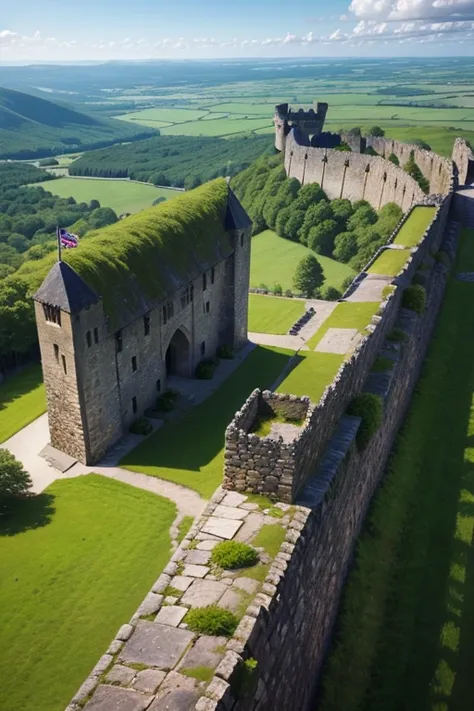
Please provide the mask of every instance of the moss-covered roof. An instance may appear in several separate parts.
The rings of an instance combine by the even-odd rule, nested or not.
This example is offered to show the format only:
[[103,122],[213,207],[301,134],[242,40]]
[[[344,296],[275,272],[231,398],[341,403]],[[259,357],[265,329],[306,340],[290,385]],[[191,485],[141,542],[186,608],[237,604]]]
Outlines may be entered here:
[[82,278],[90,288],[102,297],[105,311],[109,318],[110,329],[115,330],[130,322],[173,294],[203,272],[232,254],[233,246],[227,233],[229,188],[224,179],[217,179],[170,201],[143,211],[105,228],[95,231],[82,240],[78,249],[63,251],[63,258]]

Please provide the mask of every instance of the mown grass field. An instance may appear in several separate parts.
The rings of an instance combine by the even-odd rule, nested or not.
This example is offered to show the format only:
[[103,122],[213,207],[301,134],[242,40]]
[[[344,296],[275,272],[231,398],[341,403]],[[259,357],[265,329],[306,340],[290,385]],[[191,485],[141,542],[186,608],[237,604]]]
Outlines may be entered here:
[[125,468],[172,481],[195,490],[208,499],[222,480],[224,436],[225,429],[254,388],[259,387],[263,389],[270,387],[287,364],[291,352],[281,349],[257,346],[231,376],[221,385],[217,391],[201,404],[193,408],[181,419],[168,422],[154,434],[125,456],[121,463]]
[[308,342],[307,344],[310,349],[314,349],[322,339],[330,328],[356,328],[359,332],[363,332],[370,323],[373,316],[377,313],[379,306],[379,302],[351,302],[347,301],[338,304],[334,310]]
[[366,272],[370,273],[388,276],[396,276],[402,269],[406,263],[410,255],[409,250],[399,249],[385,249]]
[[393,243],[401,245],[405,247],[412,247],[418,244],[422,238],[425,231],[431,223],[436,212],[436,208],[429,206],[424,207],[416,206],[409,217],[402,226]]
[[285,379],[276,390],[282,393],[293,394],[301,396],[306,395],[315,403],[319,401],[325,389],[333,380],[343,361],[343,356],[337,354],[327,353],[314,353],[302,351],[297,356],[298,362]]
[[41,494],[18,503],[9,517],[0,516],[0,608],[2,612],[0,631],[0,709],[7,711],[63,711],[98,659],[105,651],[120,626],[130,618],[167,562],[170,551],[169,528],[176,514],[175,504],[162,497],[98,475],[90,475],[56,482]]
[[40,365],[35,365],[27,368],[17,375],[7,379],[0,387],[0,443],[4,442],[21,429],[41,415],[46,411],[46,401],[45,390],[42,378],[42,370]]
[[[284,290],[294,290],[293,279],[296,268],[301,259],[308,254],[314,255],[314,252],[300,243],[290,241],[279,236],[271,230],[266,230],[252,237],[251,252],[251,263],[250,286],[256,288],[263,284],[272,289],[275,284],[280,284]],[[340,289],[344,280],[355,273],[349,266],[318,254],[316,256],[323,269],[325,279],[324,286],[330,286]]]
[[[359,540],[354,567],[348,578],[336,635],[323,683],[323,694],[317,711],[421,711],[469,711],[473,708],[472,671],[474,656],[474,359],[474,320],[462,314],[474,297],[473,284],[458,281],[452,276],[448,286],[439,320],[404,427],[398,438],[384,483],[374,499],[365,528]],[[454,272],[474,270],[474,231],[465,231]]]
[[283,334],[287,333],[289,329],[303,314],[305,309],[303,301],[264,295],[253,294],[249,294],[249,315],[248,330],[252,332],[274,334]]
[[94,199],[98,200],[102,207],[111,207],[118,215],[125,212],[134,213],[151,206],[154,200],[160,197],[169,199],[179,195],[179,191],[123,180],[114,180],[95,178],[82,178],[63,177],[54,180],[36,183],[47,191],[65,198],[72,197],[78,202],[89,202]]

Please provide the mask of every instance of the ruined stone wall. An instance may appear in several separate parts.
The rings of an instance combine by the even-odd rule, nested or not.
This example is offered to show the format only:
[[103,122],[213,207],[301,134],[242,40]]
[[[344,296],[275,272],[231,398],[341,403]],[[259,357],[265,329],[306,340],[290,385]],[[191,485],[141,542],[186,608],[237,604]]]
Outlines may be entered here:
[[[334,380],[326,389],[319,403],[309,409],[300,433],[292,442],[287,444],[247,432],[258,413],[259,390],[253,393],[226,430],[224,484],[225,489],[261,493],[286,501],[294,501],[311,476],[334,431],[339,420],[353,397],[359,393],[387,335],[396,321],[404,287],[411,283],[413,276],[427,255],[438,250],[444,233],[451,198],[447,197],[443,201],[418,247],[413,250],[403,269],[393,282],[398,288],[381,303],[379,313],[375,316],[369,333],[365,335],[351,356],[343,362]],[[382,247],[367,265],[366,269],[386,248]],[[294,396],[286,396],[289,402],[303,400]],[[285,396],[278,395],[278,399],[284,401]]]
[[458,179],[459,185],[464,185],[474,183],[474,152],[465,140],[461,138],[457,138],[454,144],[452,158],[458,170]]
[[400,168],[382,158],[355,153],[344,152],[327,149],[302,146],[296,142],[293,131],[286,137],[285,168],[288,176],[297,178],[302,184],[318,182],[330,199],[346,198],[352,201],[366,199],[377,211],[388,202],[396,202],[405,212],[414,204],[423,200],[425,196],[417,182]]
[[416,145],[403,143],[392,139],[371,136],[367,138],[367,144],[372,146],[375,151],[381,156],[387,159],[392,153],[396,155],[400,162],[402,168],[409,160],[412,150],[414,155],[414,159],[423,174],[430,181],[430,193],[435,194],[448,194],[453,187],[453,162],[431,151],[425,150]]

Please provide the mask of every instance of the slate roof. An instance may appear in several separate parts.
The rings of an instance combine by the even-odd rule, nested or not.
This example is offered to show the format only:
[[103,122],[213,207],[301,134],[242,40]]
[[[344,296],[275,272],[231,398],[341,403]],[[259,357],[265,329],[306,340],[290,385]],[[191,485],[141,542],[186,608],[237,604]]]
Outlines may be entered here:
[[225,218],[225,230],[236,230],[245,229],[252,225],[251,219],[250,218],[244,209],[233,191],[229,188],[227,208]]
[[61,261],[55,264],[49,272],[43,283],[33,297],[37,302],[57,307],[66,312],[73,314],[77,313],[85,309],[99,301],[99,297],[77,273],[72,267],[65,262]]

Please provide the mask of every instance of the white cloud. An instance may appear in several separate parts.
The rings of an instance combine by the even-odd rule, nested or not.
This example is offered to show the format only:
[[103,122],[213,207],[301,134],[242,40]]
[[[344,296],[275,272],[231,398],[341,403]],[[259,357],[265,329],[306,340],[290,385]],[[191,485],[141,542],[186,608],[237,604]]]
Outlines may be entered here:
[[393,21],[417,20],[426,21],[432,20],[447,21],[469,20],[474,19],[474,0],[352,0],[349,9],[356,17],[364,20]]

